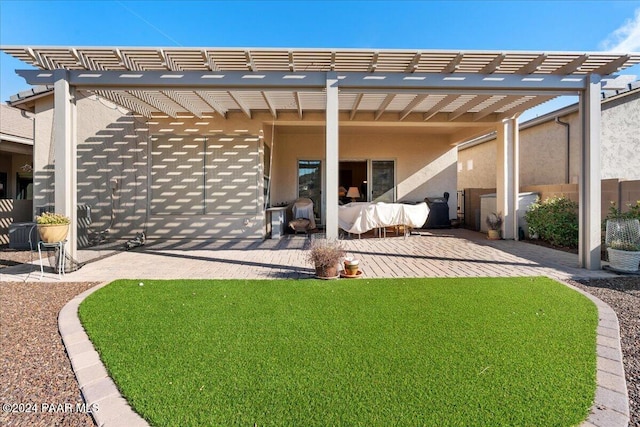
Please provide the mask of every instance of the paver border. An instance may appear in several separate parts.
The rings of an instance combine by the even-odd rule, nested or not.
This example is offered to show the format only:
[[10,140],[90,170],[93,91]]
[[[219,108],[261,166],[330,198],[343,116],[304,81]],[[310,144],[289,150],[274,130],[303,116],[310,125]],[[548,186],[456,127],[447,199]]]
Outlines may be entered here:
[[[58,324],[60,333],[87,407],[92,408],[91,413],[97,425],[105,427],[126,425],[133,427],[149,427],[147,421],[134,411],[122,396],[106,370],[78,317],[78,309],[83,300],[97,290],[112,282],[108,281],[99,284],[81,293],[68,302],[59,313]],[[598,298],[561,280],[552,279],[584,295],[594,303],[598,310],[598,321],[596,345],[597,366],[595,399],[588,417],[580,426],[585,427],[626,427],[630,419],[628,398],[620,339],[618,318],[610,306]]]
[[108,281],[99,284],[81,293],[68,302],[61,310],[58,317],[58,324],[60,333],[74,372],[87,407],[91,409],[91,414],[98,427],[116,427],[124,425],[135,427],[149,427],[148,423],[138,414],[134,411],[123,397],[110,377],[98,354],[81,324],[78,314],[79,305],[92,293],[112,282]]
[[557,281],[589,298],[596,306],[598,310],[598,326],[596,332],[596,355],[597,359],[596,370],[596,389],[595,398],[588,417],[581,425],[581,427],[627,427],[630,419],[629,401],[624,369],[618,318],[613,309],[607,304],[595,296],[566,282],[556,279]]

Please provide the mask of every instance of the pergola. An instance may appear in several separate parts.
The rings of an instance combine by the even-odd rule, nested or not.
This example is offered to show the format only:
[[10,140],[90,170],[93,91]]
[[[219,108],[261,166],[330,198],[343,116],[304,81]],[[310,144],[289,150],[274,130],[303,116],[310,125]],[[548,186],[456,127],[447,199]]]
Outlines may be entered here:
[[[618,71],[640,63],[640,53],[629,54],[570,52],[439,51],[433,50],[173,48],[119,47],[43,47],[5,46],[0,49],[38,69],[16,71],[31,85],[54,85],[55,186],[55,200],[56,210],[71,217],[73,231],[76,223],[76,152],[74,95],[76,90],[90,91],[147,118],[210,117],[215,114],[225,119],[231,112],[240,112],[251,120],[259,113],[267,113],[275,123],[303,123],[312,112],[324,112],[326,177],[323,190],[326,200],[326,237],[335,238],[338,234],[338,203],[339,127],[347,125],[374,126],[409,126],[450,129],[452,144],[497,129],[497,209],[504,214],[503,237],[517,240],[518,160],[518,116],[526,110],[561,95],[579,95],[582,124],[581,167],[579,180],[580,206],[580,233],[579,258],[581,266],[590,269],[600,269],[600,90],[624,88],[629,76],[610,76]],[[75,252],[75,241],[72,235],[69,250]]]

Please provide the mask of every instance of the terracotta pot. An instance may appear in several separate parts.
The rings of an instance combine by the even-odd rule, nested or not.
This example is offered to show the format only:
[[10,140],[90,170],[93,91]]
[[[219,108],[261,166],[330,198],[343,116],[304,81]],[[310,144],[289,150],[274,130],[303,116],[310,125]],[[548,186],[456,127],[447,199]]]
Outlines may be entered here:
[[492,229],[488,230],[488,239],[491,240],[499,240],[500,238],[500,230],[490,230]]
[[316,277],[323,279],[332,279],[338,277],[338,267],[336,266],[328,266],[318,267],[317,265],[316,270]]
[[355,275],[358,273],[358,266],[356,263],[355,265],[345,264],[345,273],[348,275],[354,276]]
[[60,242],[65,240],[68,234],[69,228],[69,224],[53,224],[49,225],[43,224],[39,224],[38,228],[41,240],[46,243],[51,243]]

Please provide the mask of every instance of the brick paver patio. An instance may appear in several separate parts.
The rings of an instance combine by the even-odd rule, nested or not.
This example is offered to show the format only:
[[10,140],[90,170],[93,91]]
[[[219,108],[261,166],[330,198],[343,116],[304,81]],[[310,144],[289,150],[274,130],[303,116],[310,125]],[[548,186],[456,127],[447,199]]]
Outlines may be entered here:
[[[351,238],[343,241],[349,255],[360,258],[363,277],[464,277],[483,276],[498,277],[543,275],[559,279],[611,276],[605,271],[590,271],[578,268],[577,255],[524,242],[487,240],[483,234],[463,229],[421,231],[405,238],[388,235],[384,238]],[[305,260],[305,249],[309,242],[308,236],[296,235],[277,240],[254,241],[180,242],[149,242],[146,246],[131,251],[121,252],[87,264],[77,271],[66,274],[65,281],[105,281],[120,278],[153,279],[197,278],[307,278],[313,276],[313,269]],[[0,279],[10,281],[35,280],[39,279],[39,267],[25,265],[3,269],[0,273]],[[45,274],[44,280],[58,280],[55,274]]]

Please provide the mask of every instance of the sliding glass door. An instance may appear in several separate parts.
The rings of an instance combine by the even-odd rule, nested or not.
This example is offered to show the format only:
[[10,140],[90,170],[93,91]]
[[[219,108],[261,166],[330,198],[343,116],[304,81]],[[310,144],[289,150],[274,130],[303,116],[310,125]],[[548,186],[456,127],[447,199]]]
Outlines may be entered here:
[[322,177],[321,162],[320,160],[298,160],[298,197],[305,197],[311,199],[314,205],[314,214],[318,222],[320,222],[321,202]]
[[371,189],[371,200],[375,202],[386,202],[390,203],[395,202],[396,197],[395,192],[395,162],[392,160],[371,160],[371,171],[369,180]]

